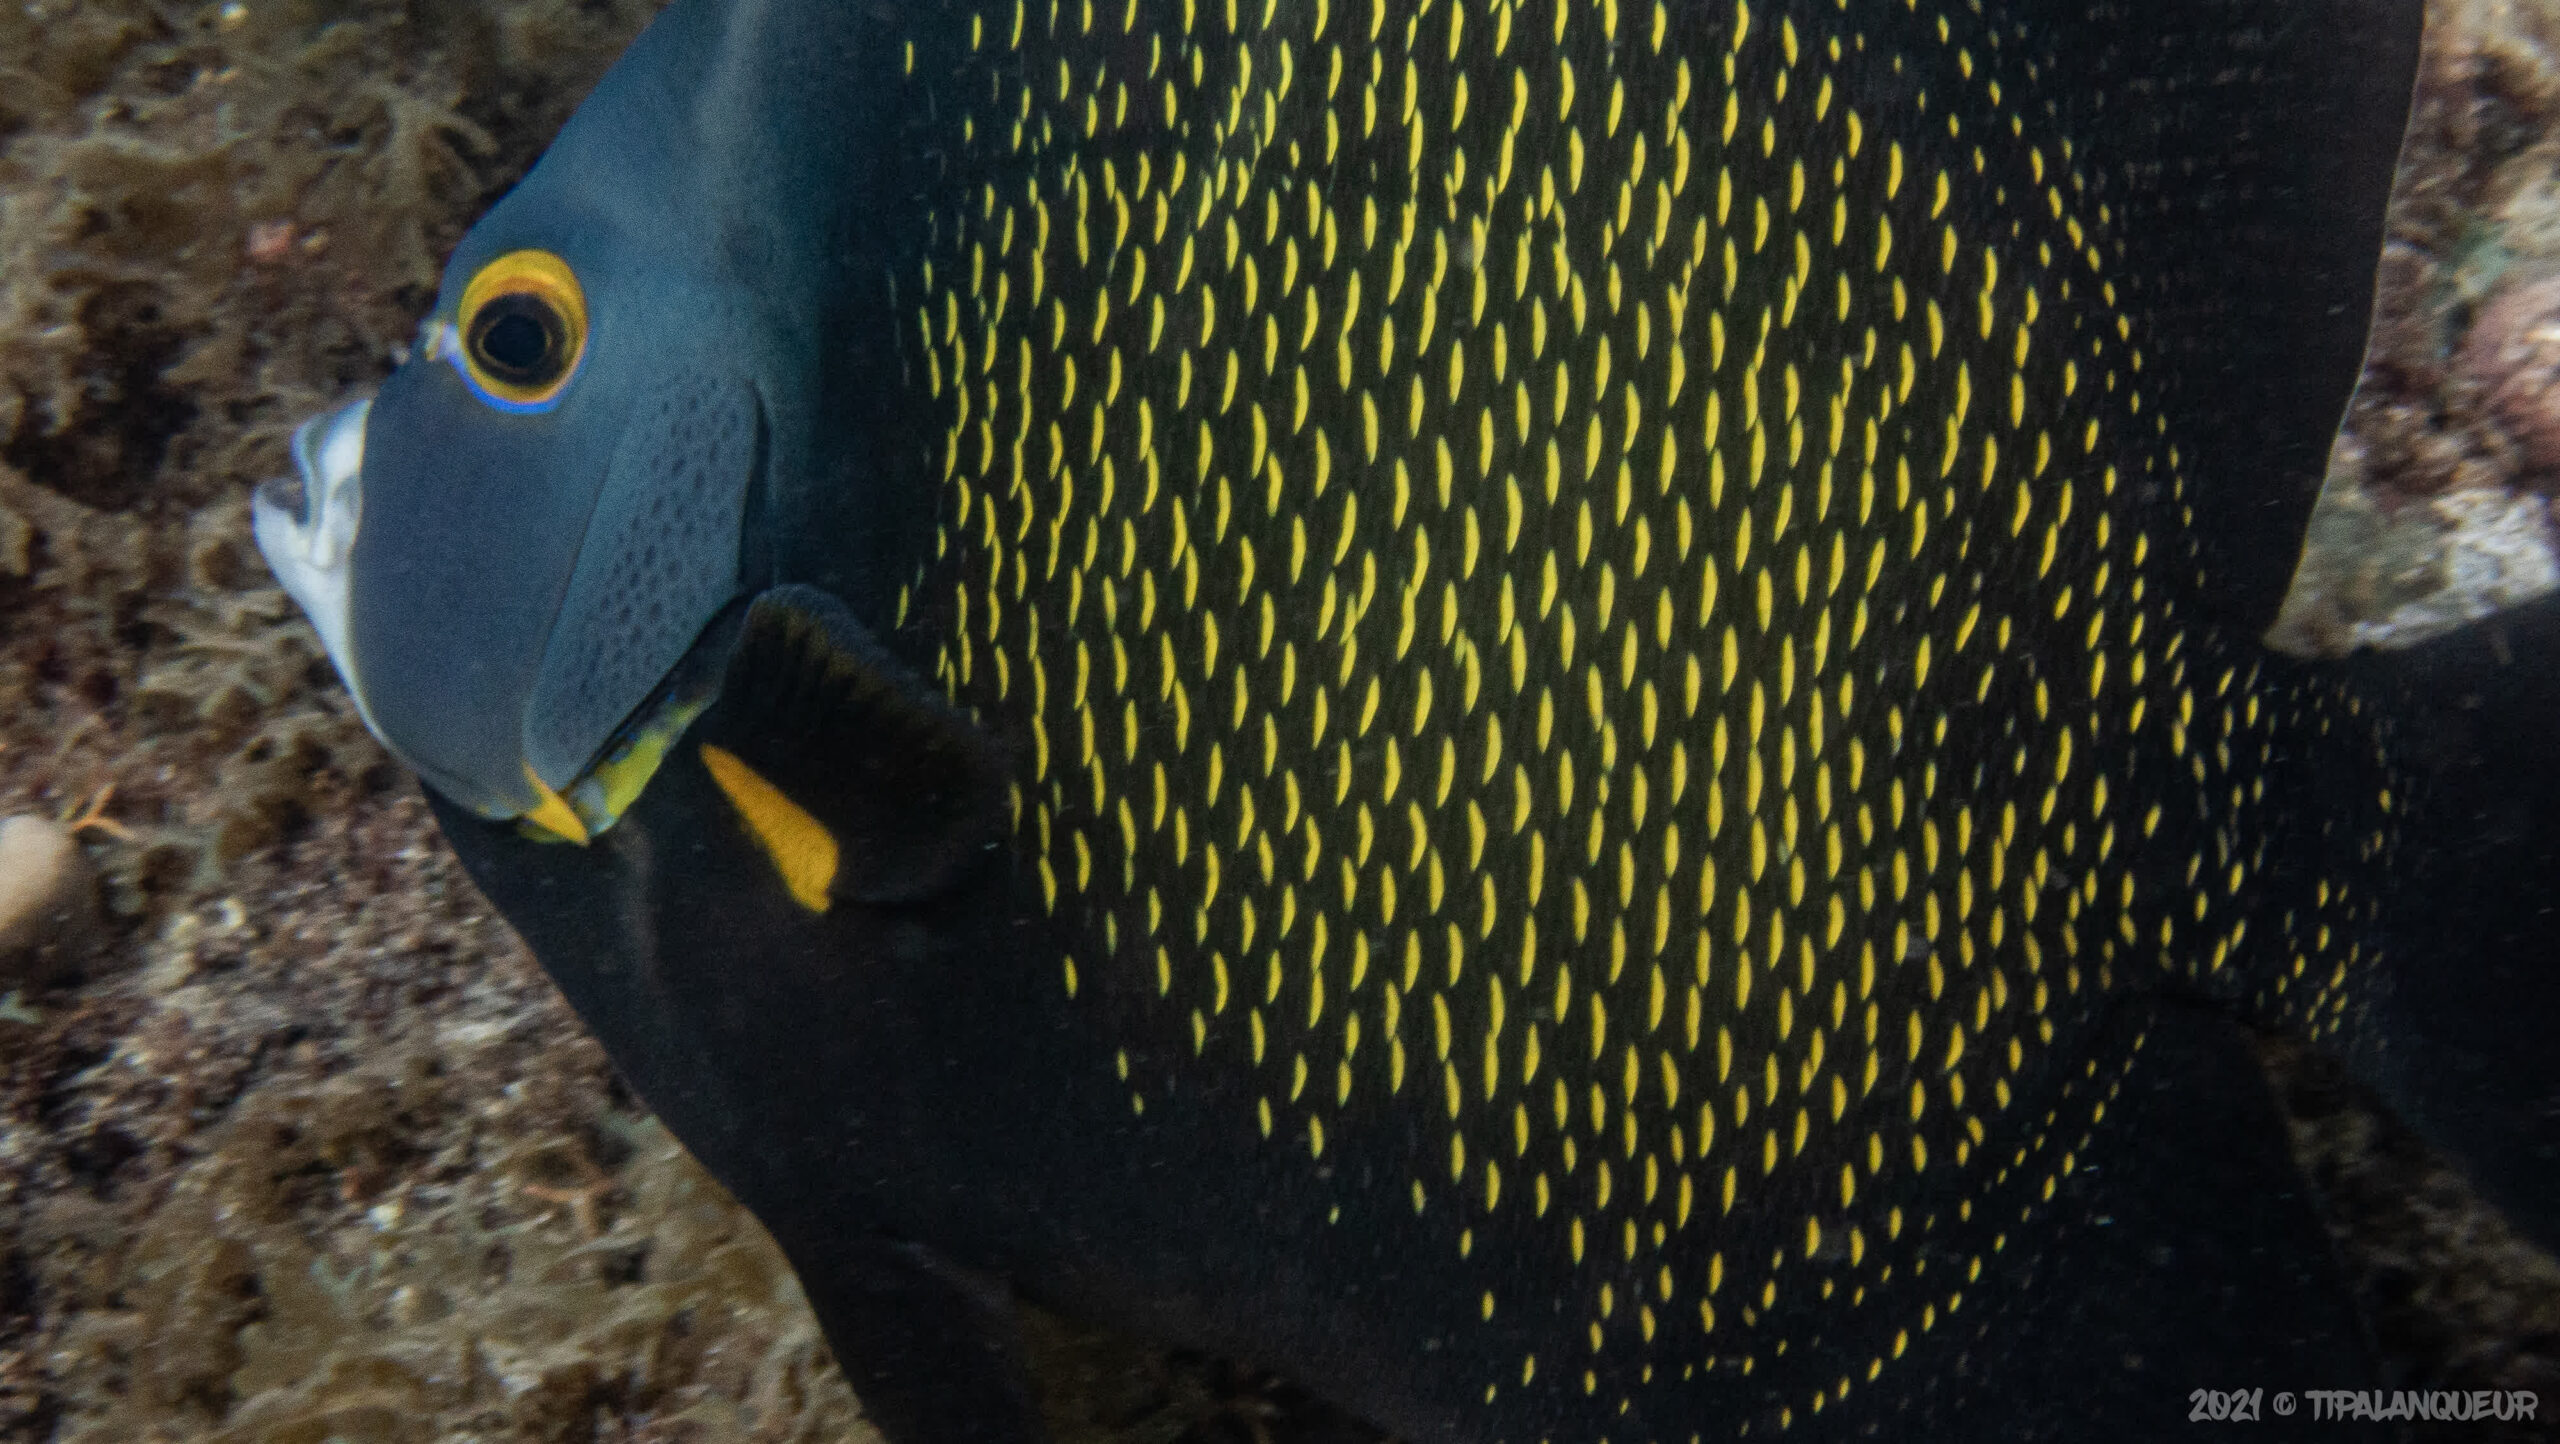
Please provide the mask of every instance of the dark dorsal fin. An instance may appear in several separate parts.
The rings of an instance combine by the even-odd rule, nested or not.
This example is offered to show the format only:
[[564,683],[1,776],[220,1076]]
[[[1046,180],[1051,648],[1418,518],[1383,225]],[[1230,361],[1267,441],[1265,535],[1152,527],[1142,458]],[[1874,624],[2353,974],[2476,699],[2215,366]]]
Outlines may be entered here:
[[2050,44],[2062,83],[2042,92],[2061,99],[2060,129],[2089,149],[2078,170],[2111,214],[2109,266],[2144,329],[2145,367],[2138,382],[2171,420],[2210,610],[2253,636],[2270,625],[2291,575],[2338,424],[2361,368],[2384,216],[2414,81],[2423,6],[2415,0],[1992,0],[1995,22],[2028,48]]
[[691,733],[691,742],[729,753],[831,834],[838,856],[825,890],[831,897],[861,903],[917,902],[947,889],[1000,835],[1004,774],[993,743],[973,723],[919,683],[828,593],[803,585],[766,591],[751,604],[727,668],[720,698]]

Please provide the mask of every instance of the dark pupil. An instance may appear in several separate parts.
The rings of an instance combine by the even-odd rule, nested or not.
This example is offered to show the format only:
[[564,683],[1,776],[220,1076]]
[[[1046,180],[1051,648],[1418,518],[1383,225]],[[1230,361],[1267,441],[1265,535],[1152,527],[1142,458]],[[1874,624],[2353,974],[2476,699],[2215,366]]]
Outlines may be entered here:
[[531,387],[546,386],[560,377],[568,359],[564,324],[555,308],[543,297],[525,292],[498,296],[482,306],[470,324],[469,343],[473,357],[493,378],[511,385]]

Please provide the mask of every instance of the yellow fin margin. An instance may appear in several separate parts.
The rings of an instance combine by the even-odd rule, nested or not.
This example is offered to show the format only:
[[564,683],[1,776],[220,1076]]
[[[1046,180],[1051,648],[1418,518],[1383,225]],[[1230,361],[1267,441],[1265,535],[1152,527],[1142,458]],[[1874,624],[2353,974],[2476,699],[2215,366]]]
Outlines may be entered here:
[[586,846],[591,840],[590,831],[573,807],[537,776],[528,763],[524,769],[525,776],[541,798],[540,804],[523,814],[523,820],[575,845]]

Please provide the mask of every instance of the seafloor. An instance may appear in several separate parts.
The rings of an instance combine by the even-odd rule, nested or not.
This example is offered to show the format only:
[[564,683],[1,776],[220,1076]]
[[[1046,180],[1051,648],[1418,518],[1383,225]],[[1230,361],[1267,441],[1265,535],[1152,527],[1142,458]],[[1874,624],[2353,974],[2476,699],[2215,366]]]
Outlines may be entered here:
[[[479,903],[437,840],[413,785],[361,732],[311,638],[248,545],[246,491],[282,469],[291,424],[391,366],[430,294],[442,252],[524,166],[655,0],[271,0],[224,4],[41,0],[0,9],[0,811],[69,822],[97,873],[98,922],[0,976],[0,1436],[61,1441],[825,1440],[868,1437],[784,1267],[760,1233],[633,1103],[523,951]],[[2289,635],[2311,649],[2423,632],[2501,595],[2530,592],[2560,469],[2560,132],[2560,7],[2543,0],[2443,0],[2387,271],[2384,322]],[[2560,1274],[2316,1057],[2270,1058],[2396,1379],[2411,1386],[2533,1388],[2560,1404]],[[1044,1327],[1043,1371],[1065,1439],[1328,1438],[1345,1432],[1263,1382],[1196,1360],[1153,1360]],[[2502,526],[2487,564],[2460,528],[2481,515]]]
[[2270,640],[2292,651],[2333,656],[2360,646],[2408,646],[2560,588],[2560,264],[2560,18],[2554,0],[2430,0],[2430,38],[2380,271],[2381,290],[2365,376],[2340,437],[2292,594]]

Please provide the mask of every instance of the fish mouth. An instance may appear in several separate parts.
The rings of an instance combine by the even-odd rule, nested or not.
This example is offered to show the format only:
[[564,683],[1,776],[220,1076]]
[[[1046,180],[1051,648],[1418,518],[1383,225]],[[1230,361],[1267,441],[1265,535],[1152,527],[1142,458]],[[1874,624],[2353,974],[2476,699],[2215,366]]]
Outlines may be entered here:
[[362,516],[362,471],[366,425],[373,399],[366,395],[304,421],[294,432],[290,446],[297,474],[262,481],[252,495],[254,541],[281,584],[310,620],[368,729],[382,736],[367,706],[350,639],[352,583],[350,561]]

